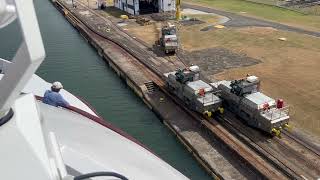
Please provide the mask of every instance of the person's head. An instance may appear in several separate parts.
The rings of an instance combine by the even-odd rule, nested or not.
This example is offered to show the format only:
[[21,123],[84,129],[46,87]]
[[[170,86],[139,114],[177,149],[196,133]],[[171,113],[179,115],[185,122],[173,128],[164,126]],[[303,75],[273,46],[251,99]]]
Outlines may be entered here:
[[58,82],[54,82],[53,84],[52,82],[51,90],[55,92],[59,92],[62,88],[63,89],[62,83]]

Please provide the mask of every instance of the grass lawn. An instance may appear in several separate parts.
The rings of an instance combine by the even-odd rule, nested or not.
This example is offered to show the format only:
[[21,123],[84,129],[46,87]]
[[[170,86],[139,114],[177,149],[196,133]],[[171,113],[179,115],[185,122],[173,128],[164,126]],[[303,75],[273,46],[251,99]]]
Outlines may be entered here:
[[202,5],[224,10],[236,13],[245,12],[241,14],[244,15],[252,16],[282,23],[294,26],[302,27],[303,28],[313,30],[320,30],[320,16],[306,15],[296,12],[272,6],[261,4],[254,3],[242,0],[184,0],[188,3]]

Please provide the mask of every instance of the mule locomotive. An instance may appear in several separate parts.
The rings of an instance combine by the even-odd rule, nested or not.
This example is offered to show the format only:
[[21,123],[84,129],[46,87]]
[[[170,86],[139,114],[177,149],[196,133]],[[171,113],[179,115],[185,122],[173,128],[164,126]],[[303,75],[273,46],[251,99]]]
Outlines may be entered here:
[[217,112],[223,113],[222,102],[220,98],[213,93],[213,88],[207,83],[201,80],[200,79],[200,71],[198,66],[192,66],[185,69],[179,69],[175,71],[163,74],[166,78],[166,83],[169,90],[171,92],[181,99],[189,108],[197,112],[204,114],[209,117],[214,113]]
[[254,76],[247,76],[246,78],[238,80],[228,81],[223,80],[215,83],[211,83],[212,86],[220,91],[220,96],[223,100],[224,107],[227,108],[234,113],[242,118],[248,125],[259,129],[270,134],[279,135],[282,129],[288,127],[289,119],[289,106],[285,106],[282,99],[275,100],[260,92],[260,81],[258,77]]
[[282,129],[289,127],[289,107],[284,105],[284,101],[281,99],[275,100],[260,92],[260,81],[258,77],[249,75],[244,79],[229,81],[224,80],[208,84],[200,79],[200,70],[198,66],[190,66],[189,68],[181,69],[172,72],[166,73],[164,75],[166,79],[166,85],[170,92],[174,94],[184,102],[190,109],[210,117],[216,112],[223,113],[223,107],[227,108],[234,113],[243,119],[248,125],[273,135],[279,135]]

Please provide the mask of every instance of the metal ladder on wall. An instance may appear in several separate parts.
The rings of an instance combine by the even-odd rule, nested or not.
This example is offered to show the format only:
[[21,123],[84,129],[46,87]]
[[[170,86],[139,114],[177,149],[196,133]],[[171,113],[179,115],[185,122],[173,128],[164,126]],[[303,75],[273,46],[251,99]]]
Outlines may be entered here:
[[147,89],[148,93],[153,94],[151,93],[155,92],[155,88],[154,83],[153,81],[149,81],[145,83],[144,83]]

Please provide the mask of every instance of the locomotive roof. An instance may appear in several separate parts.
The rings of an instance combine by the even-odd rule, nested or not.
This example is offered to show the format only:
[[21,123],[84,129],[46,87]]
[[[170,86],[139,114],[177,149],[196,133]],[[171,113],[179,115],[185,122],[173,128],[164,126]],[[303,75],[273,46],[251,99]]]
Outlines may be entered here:
[[213,90],[211,86],[203,81],[202,80],[198,80],[196,81],[188,82],[187,84],[192,90],[196,91],[203,88],[203,90],[204,88],[206,92],[211,91]]
[[275,104],[275,100],[271,98],[260,92],[254,92],[256,93],[249,94],[244,97],[256,106],[258,106],[260,109],[260,106],[266,103],[270,104],[268,105],[273,105]]
[[[256,92],[249,94],[245,95],[245,97],[242,101],[246,104],[255,109],[261,109],[263,105],[263,104],[268,103],[270,106],[275,104],[275,100],[260,92]],[[214,82],[216,83],[211,83],[212,86],[217,87],[219,86],[221,90],[227,91],[230,93],[231,88],[230,85],[231,81],[227,81],[223,80],[224,81]]]
[[208,106],[213,104],[220,103],[221,101],[221,99],[212,93],[206,93],[208,94],[204,94],[206,95],[202,97],[198,97],[197,100],[198,101],[201,103],[203,103],[204,106]]

